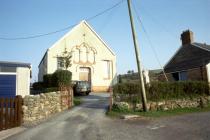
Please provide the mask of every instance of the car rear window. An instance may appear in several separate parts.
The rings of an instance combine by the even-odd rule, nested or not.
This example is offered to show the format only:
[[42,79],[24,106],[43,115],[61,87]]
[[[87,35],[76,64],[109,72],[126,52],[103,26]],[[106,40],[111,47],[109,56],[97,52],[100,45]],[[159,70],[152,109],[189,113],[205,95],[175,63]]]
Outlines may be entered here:
[[79,85],[88,85],[88,82],[82,81],[78,82]]

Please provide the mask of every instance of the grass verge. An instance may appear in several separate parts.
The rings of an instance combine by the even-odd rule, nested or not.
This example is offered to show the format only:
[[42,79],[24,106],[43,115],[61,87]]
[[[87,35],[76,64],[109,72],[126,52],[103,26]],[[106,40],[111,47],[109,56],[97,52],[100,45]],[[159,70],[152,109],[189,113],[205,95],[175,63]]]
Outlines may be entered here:
[[82,102],[81,98],[79,97],[74,97],[74,105],[77,106],[81,104]]
[[139,115],[145,117],[155,118],[171,116],[181,115],[190,113],[201,112],[206,112],[210,111],[210,103],[207,107],[203,108],[198,108],[200,107],[194,108],[179,108],[171,110],[163,111],[153,111],[145,112],[129,111],[124,111],[124,112],[116,110],[106,112],[108,116],[118,118],[123,115],[128,115],[130,114],[135,115]]

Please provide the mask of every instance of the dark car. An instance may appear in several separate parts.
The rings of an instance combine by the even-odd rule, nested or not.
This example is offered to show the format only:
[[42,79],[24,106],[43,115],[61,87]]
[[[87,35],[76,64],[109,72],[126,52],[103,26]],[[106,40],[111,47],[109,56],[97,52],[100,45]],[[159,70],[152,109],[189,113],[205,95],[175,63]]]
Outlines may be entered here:
[[89,82],[87,81],[75,81],[73,82],[74,84],[73,88],[74,90],[75,95],[76,94],[80,94],[85,93],[86,95],[90,95],[89,94],[91,91],[91,86]]

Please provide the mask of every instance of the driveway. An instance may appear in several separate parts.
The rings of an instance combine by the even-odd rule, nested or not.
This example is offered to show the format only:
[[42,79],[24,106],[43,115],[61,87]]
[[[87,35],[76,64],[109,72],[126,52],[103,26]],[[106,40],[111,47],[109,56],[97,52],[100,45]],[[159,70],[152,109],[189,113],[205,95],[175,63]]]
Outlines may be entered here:
[[81,105],[70,110],[64,112],[55,116],[41,124],[34,127],[30,128],[23,132],[8,138],[8,140],[170,140],[190,140],[210,140],[210,112],[202,113],[197,113],[179,116],[173,117],[167,117],[159,119],[149,120],[150,119],[129,120],[111,119],[105,115],[106,109],[108,105],[108,94],[96,94],[92,93],[88,96],[83,96],[84,103]]

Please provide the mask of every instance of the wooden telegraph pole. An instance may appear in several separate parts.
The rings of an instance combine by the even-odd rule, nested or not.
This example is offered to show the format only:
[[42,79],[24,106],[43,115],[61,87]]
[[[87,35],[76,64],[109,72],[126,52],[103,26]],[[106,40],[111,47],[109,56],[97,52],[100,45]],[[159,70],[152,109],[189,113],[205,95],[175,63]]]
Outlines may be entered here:
[[131,3],[130,0],[127,0],[129,14],[131,25],[133,39],[135,51],[136,58],[138,71],[139,81],[141,87],[141,91],[142,103],[143,109],[146,113],[147,109],[147,104],[146,95],[144,83],[142,72],[142,69],[140,59],[139,47],[137,41],[137,39],[135,31],[134,23],[132,15],[131,7]]

